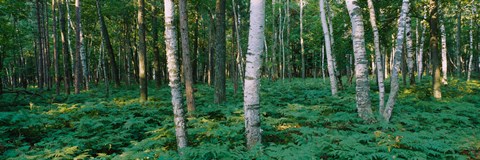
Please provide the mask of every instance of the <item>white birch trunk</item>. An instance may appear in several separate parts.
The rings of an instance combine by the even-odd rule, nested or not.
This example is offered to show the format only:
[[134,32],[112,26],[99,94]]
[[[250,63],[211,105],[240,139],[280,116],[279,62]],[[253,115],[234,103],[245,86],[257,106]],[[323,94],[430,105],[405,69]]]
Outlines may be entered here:
[[375,120],[371,109],[370,92],[369,94],[370,89],[368,77],[368,62],[366,54],[364,34],[363,20],[362,16],[361,9],[357,4],[358,4],[357,0],[346,0],[346,4],[350,17],[352,25],[352,42],[353,42],[355,61],[354,59],[355,67],[356,89],[356,96],[357,110],[358,114],[362,119],[368,123],[374,122]]
[[176,53],[177,49],[177,43],[176,30],[174,24],[174,5],[173,0],[164,0],[165,18],[165,38],[167,59],[167,63],[169,78],[171,90],[173,110],[174,114],[175,132],[176,137],[177,141],[177,145],[179,149],[183,148],[187,146],[187,138],[186,127],[184,117],[184,110],[182,106],[182,98],[180,78],[179,74],[180,70],[177,60],[178,58]]
[[[423,54],[424,48],[425,34],[426,28],[423,24],[421,28],[422,31],[420,37],[421,35],[419,47],[419,52],[417,54],[417,78],[418,82],[420,82],[422,78],[423,72]],[[426,9],[427,7],[425,5],[424,10],[424,15],[423,19],[426,19],[427,13]]]
[[389,98],[384,111],[382,115],[387,122],[389,121],[393,110],[398,93],[399,89],[399,84],[398,71],[402,69],[400,65],[401,61],[401,56],[403,48],[403,41],[404,37],[405,29],[406,18],[409,11],[409,0],[403,0],[402,4],[401,13],[399,20],[398,30],[397,34],[394,57],[391,57],[394,59],[391,76],[391,92],[389,96]]
[[473,43],[473,26],[474,28],[473,21],[474,20],[473,18],[476,14],[476,8],[474,4],[476,3],[474,2],[476,1],[472,0],[472,17],[470,21],[470,26],[471,28],[469,33],[470,39],[470,45],[469,43],[470,49],[470,54],[468,67],[467,80],[468,81],[470,81],[471,75],[471,73],[473,69],[472,63],[473,59],[473,54],[474,50]]
[[372,0],[368,0],[368,4],[370,15],[370,21],[372,28],[374,36],[375,55],[375,59],[377,72],[377,77],[379,89],[379,112],[382,113],[384,109],[385,94],[384,77],[382,61],[381,57],[380,46],[378,28],[376,24],[376,19],[374,7]]
[[260,68],[262,65],[261,56],[264,49],[263,42],[265,38],[264,34],[265,14],[265,0],[250,0],[250,25],[248,43],[248,49],[246,57],[246,63],[244,91],[244,106],[245,128],[247,144],[247,148],[253,148],[257,143],[261,143],[260,114],[259,115],[260,103],[260,81],[261,75]]
[[410,84],[414,84],[414,67],[413,52],[414,54],[413,46],[413,42],[411,26],[411,20],[410,16],[407,16],[406,19],[406,46],[407,54],[406,58],[408,74],[406,77],[404,77],[402,78],[407,78],[409,75],[410,77]]
[[445,26],[443,22],[443,19],[440,19],[440,23],[441,39],[441,48],[442,66],[442,75],[443,73],[442,80],[442,84],[446,85],[447,83],[448,85],[447,76],[447,50],[446,35]]
[[325,8],[325,4],[324,0],[320,0],[319,2],[322,25],[324,36],[326,49],[327,61],[327,66],[329,74],[331,90],[332,95],[335,96],[337,93],[337,82],[335,76],[335,68],[334,70],[335,65],[335,61],[332,55],[331,44],[331,40],[330,33],[327,22],[326,17]]

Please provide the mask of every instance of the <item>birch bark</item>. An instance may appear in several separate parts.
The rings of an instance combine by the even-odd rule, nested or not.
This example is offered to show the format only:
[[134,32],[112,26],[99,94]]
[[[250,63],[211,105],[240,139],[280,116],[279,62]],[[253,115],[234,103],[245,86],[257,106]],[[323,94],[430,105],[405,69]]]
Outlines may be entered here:
[[324,0],[320,0],[319,2],[320,8],[320,12],[325,42],[326,51],[327,59],[327,66],[329,74],[330,84],[331,88],[331,92],[334,97],[337,93],[337,82],[335,76],[334,69],[335,71],[334,66],[335,64],[333,56],[332,56],[330,31],[329,30],[326,18],[325,8],[325,4]]
[[180,78],[179,74],[180,70],[177,60],[178,58],[176,53],[177,47],[177,43],[176,30],[174,24],[174,5],[173,0],[164,0],[164,6],[165,12],[164,16],[165,22],[165,37],[167,60],[167,64],[169,76],[169,85],[171,88],[172,101],[174,116],[175,129],[175,133],[177,141],[177,145],[179,149],[183,148],[187,146],[187,138],[186,127],[184,117],[184,111],[182,107],[182,98]]
[[245,129],[247,142],[247,148],[253,148],[257,143],[261,143],[260,114],[259,116],[260,102],[260,97],[259,93],[260,89],[260,68],[262,64],[261,56],[264,49],[263,42],[265,38],[264,34],[265,14],[265,0],[250,0],[250,25],[248,43],[248,49],[246,57],[246,61],[244,98]]
[[398,95],[399,87],[399,83],[398,72],[400,69],[401,57],[403,48],[403,44],[405,28],[406,18],[409,11],[409,0],[403,0],[401,10],[401,14],[399,20],[398,30],[397,35],[395,47],[395,52],[393,57],[393,65],[391,73],[391,92],[389,96],[389,98],[384,111],[382,115],[387,122],[389,121]]
[[371,103],[369,93],[370,89],[368,77],[368,62],[366,54],[364,34],[363,20],[361,12],[361,8],[356,4],[358,4],[357,0],[346,0],[346,4],[350,17],[352,25],[352,38],[354,50],[354,55],[356,86],[356,96],[357,110],[358,114],[362,119],[368,123],[375,122],[371,107]]
[[382,113],[384,109],[385,93],[384,78],[383,67],[381,57],[380,46],[378,28],[376,24],[376,19],[374,7],[372,0],[367,0],[370,14],[370,21],[372,28],[374,36],[375,55],[375,59],[377,72],[377,78],[379,89],[379,112]]

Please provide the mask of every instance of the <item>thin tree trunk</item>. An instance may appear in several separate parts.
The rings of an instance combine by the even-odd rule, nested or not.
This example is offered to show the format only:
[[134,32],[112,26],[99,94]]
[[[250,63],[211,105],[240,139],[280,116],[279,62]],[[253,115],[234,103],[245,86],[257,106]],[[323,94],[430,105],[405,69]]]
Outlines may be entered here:
[[325,67],[324,69],[325,63],[324,65],[325,61],[325,53],[326,55],[325,50],[325,44],[322,44],[322,52],[321,50],[322,55],[321,66],[322,72],[323,82],[325,82]]
[[406,49],[407,53],[406,58],[408,74],[409,75],[404,77],[404,79],[407,79],[407,77],[410,76],[410,84],[413,85],[415,84],[414,63],[413,57],[414,57],[413,39],[412,36],[413,34],[411,28],[411,20],[410,16],[407,16],[406,23]]
[[75,4],[76,24],[76,44],[75,63],[75,78],[74,80],[75,94],[79,94],[81,89],[80,87],[82,82],[82,76],[81,59],[80,52],[82,45],[83,39],[81,31],[81,11],[80,0],[75,0]]
[[65,19],[65,9],[64,0],[60,0],[59,8],[60,20],[61,35],[62,49],[63,60],[64,76],[64,86],[66,94],[69,95],[70,93],[71,72],[71,69],[69,63],[70,58],[69,55],[70,48],[69,50],[69,44],[66,20]]
[[[423,74],[423,54],[424,48],[425,34],[426,28],[423,24],[421,28],[422,31],[420,37],[419,52],[417,54],[417,74],[418,74],[417,78],[418,82],[420,82],[422,78]],[[424,10],[424,15],[423,19],[426,19],[427,11],[425,5]]]
[[372,0],[367,0],[368,4],[370,16],[370,21],[372,28],[372,29],[374,36],[375,56],[376,67],[377,71],[377,78],[379,90],[379,113],[383,113],[385,100],[385,92],[383,67],[381,57],[380,46],[380,42],[379,37],[378,28],[376,24],[376,18],[374,6]]
[[189,41],[188,32],[189,34],[188,27],[187,2],[186,0],[185,0],[180,0],[179,3],[180,17],[180,21],[182,52],[182,58],[183,68],[185,83],[187,105],[187,109],[189,113],[191,113],[195,111],[195,102],[193,92],[193,83],[192,66],[190,58]]
[[176,33],[174,23],[174,5],[173,0],[164,0],[165,16],[165,37],[166,49],[169,77],[170,82],[169,85],[171,88],[172,101],[174,117],[175,129],[175,134],[176,136],[178,149],[183,149],[181,148],[187,147],[187,137],[186,126],[184,118],[184,111],[182,107],[182,98],[180,78],[179,74],[180,68],[177,61],[178,58],[176,53],[177,47],[177,39],[175,33]]
[[158,17],[157,19],[158,10],[155,5],[152,5],[152,11],[153,9],[152,18],[152,39],[153,43],[152,45],[154,58],[154,62],[153,67],[155,71],[155,83],[157,88],[160,88],[161,86],[161,73],[160,54],[160,50],[158,46]]
[[469,43],[470,49],[470,55],[468,67],[467,80],[468,81],[470,81],[471,75],[471,73],[473,69],[472,63],[473,59],[474,48],[473,43],[473,23],[474,19],[473,17],[475,17],[476,13],[475,1],[473,0],[472,1],[472,18],[471,18],[470,22],[470,26],[471,28],[469,33],[470,39],[470,45]]
[[346,4],[350,17],[352,25],[352,40],[354,49],[355,63],[356,92],[356,98],[357,110],[358,114],[362,119],[368,123],[374,122],[375,120],[371,107],[370,94],[370,87],[368,77],[368,62],[366,54],[364,34],[363,20],[361,10],[361,8],[357,4],[359,3],[355,0],[346,0]]
[[216,39],[215,60],[216,64],[215,65],[215,80],[214,82],[215,86],[215,90],[214,103],[218,104],[226,101],[226,96],[225,83],[226,79],[225,74],[226,50],[225,26],[225,0],[217,0],[216,3]]
[[324,36],[326,49],[327,61],[327,66],[329,74],[331,90],[332,95],[334,95],[334,97],[337,93],[337,81],[335,75],[334,62],[335,64],[332,54],[331,45],[331,41],[330,33],[327,22],[326,18],[325,7],[324,8],[325,3],[324,0],[320,0],[319,2],[322,25]]
[[461,10],[462,12],[461,5],[461,1],[457,1],[457,14],[456,12],[457,21],[456,28],[457,26],[456,39],[456,48],[454,58],[455,56],[455,65],[456,63],[455,73],[457,77],[460,77],[461,71],[461,50]]
[[138,29],[139,41],[138,45],[139,51],[140,51],[138,55],[139,67],[139,71],[140,91],[140,101],[147,101],[148,94],[147,81],[147,75],[146,71],[147,67],[146,68],[147,62],[146,51],[145,34],[144,13],[145,9],[144,8],[144,0],[138,0],[138,14],[137,21]]
[[101,63],[100,61],[101,66],[102,67],[98,68],[103,70],[103,74],[105,89],[106,98],[110,97],[109,96],[109,92],[110,88],[109,83],[109,79],[107,74],[107,70],[104,50],[105,50],[104,42],[102,40],[100,49],[100,53]]
[[51,87],[51,81],[50,72],[49,74],[51,64],[50,59],[50,50],[49,36],[49,32],[48,25],[49,27],[48,18],[49,20],[48,15],[49,15],[47,11],[48,6],[47,5],[46,0],[41,2],[43,3],[43,5],[42,9],[45,14],[42,17],[44,22],[43,23],[43,28],[44,48],[44,86],[46,86],[49,91]]
[[302,78],[305,79],[305,74],[306,70],[305,65],[305,57],[304,48],[303,31],[303,8],[304,4],[303,0],[300,0],[300,37],[301,53],[301,63],[302,67],[301,70]]
[[447,50],[446,35],[445,26],[443,22],[443,19],[440,19],[440,25],[441,29],[440,27],[441,35],[441,48],[442,66],[442,74],[443,72],[442,80],[442,84],[446,85],[447,83],[448,85],[447,76]]
[[430,24],[430,41],[432,69],[433,87],[433,94],[434,98],[439,99],[441,99],[441,81],[440,70],[441,66],[439,64],[440,58],[438,54],[438,9],[437,0],[430,0]]
[[41,0],[36,0],[36,5],[37,23],[38,35],[37,39],[38,45],[37,47],[39,52],[38,53],[37,73],[38,75],[38,87],[41,89],[43,89],[44,85],[44,71],[43,67],[44,67],[43,63],[44,49],[43,28],[42,15],[43,15],[42,6],[43,6],[40,1]]
[[52,36],[53,40],[53,54],[54,66],[55,82],[55,86],[56,94],[59,95],[60,93],[60,80],[58,58],[59,58],[57,49],[58,44],[57,39],[57,18],[56,14],[57,0],[52,0],[52,16],[53,22],[52,26],[53,30]]
[[120,86],[120,81],[117,63],[116,63],[114,51],[110,41],[110,37],[108,31],[108,29],[104,21],[103,15],[101,11],[101,6],[99,0],[96,0],[97,12],[100,24],[102,37],[103,37],[104,45],[106,45],[106,50],[108,54],[110,61],[112,69],[112,75],[113,79],[115,82],[115,86],[118,87]]
[[214,39],[216,32],[215,34],[214,16],[212,15],[210,15],[210,19],[209,36],[209,47],[208,54],[208,83],[209,87],[213,82],[214,84],[215,76],[215,72],[214,74],[215,66],[215,62],[214,64],[215,58],[215,46],[214,46],[216,41],[215,38]]
[[264,47],[263,43],[265,38],[264,32],[265,16],[265,0],[250,0],[250,26],[248,44],[248,50],[246,64],[245,78],[244,101],[244,106],[245,128],[247,143],[247,148],[250,149],[256,145],[261,143],[260,115],[259,111],[260,107],[260,79],[261,75],[260,68],[262,66],[262,62],[261,57]]
[[398,71],[399,71],[401,66],[400,66],[403,47],[405,28],[406,18],[409,11],[409,0],[403,0],[402,5],[399,21],[398,29],[395,47],[395,53],[394,57],[392,57],[394,60],[394,66],[392,67],[391,78],[391,92],[389,96],[389,98],[384,111],[382,115],[387,122],[389,121],[395,104],[396,99],[398,95],[399,88],[399,84]]

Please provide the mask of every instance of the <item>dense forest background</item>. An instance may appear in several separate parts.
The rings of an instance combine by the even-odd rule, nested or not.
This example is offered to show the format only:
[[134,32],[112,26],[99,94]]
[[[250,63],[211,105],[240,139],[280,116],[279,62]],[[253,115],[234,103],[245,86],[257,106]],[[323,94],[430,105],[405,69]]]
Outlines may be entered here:
[[478,1],[472,0],[265,0],[73,0],[0,0],[0,154],[0,159],[147,159],[151,158],[198,159],[480,159],[479,117],[480,107],[480,54]]

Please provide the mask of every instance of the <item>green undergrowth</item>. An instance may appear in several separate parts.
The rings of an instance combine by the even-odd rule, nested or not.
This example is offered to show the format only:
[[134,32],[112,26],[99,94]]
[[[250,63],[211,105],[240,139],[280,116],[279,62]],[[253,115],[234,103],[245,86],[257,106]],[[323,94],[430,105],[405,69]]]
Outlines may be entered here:
[[[480,81],[467,82],[452,79],[442,90],[444,98],[438,101],[431,98],[431,83],[422,80],[421,85],[404,87],[401,91],[390,123],[379,122],[374,124],[364,124],[356,114],[354,86],[348,86],[336,97],[332,97],[328,85],[320,79],[296,79],[276,82],[262,81],[261,91],[262,145],[248,151],[244,146],[243,96],[241,92],[234,94],[230,83],[227,88],[228,102],[221,105],[213,104],[213,88],[205,85],[197,85],[196,99],[197,111],[187,116],[189,147],[182,150],[181,157],[177,152],[169,87],[164,86],[160,89],[149,88],[149,102],[139,103],[137,87],[125,87],[111,90],[110,98],[105,97],[104,88],[100,86],[77,95],[55,97],[53,93],[47,92],[39,96],[20,96],[13,102],[14,95],[5,94],[0,101],[2,109],[0,113],[0,159],[174,159],[408,159],[480,159],[480,117]],[[378,102],[376,89],[372,87],[371,97],[373,109],[377,113]]]

